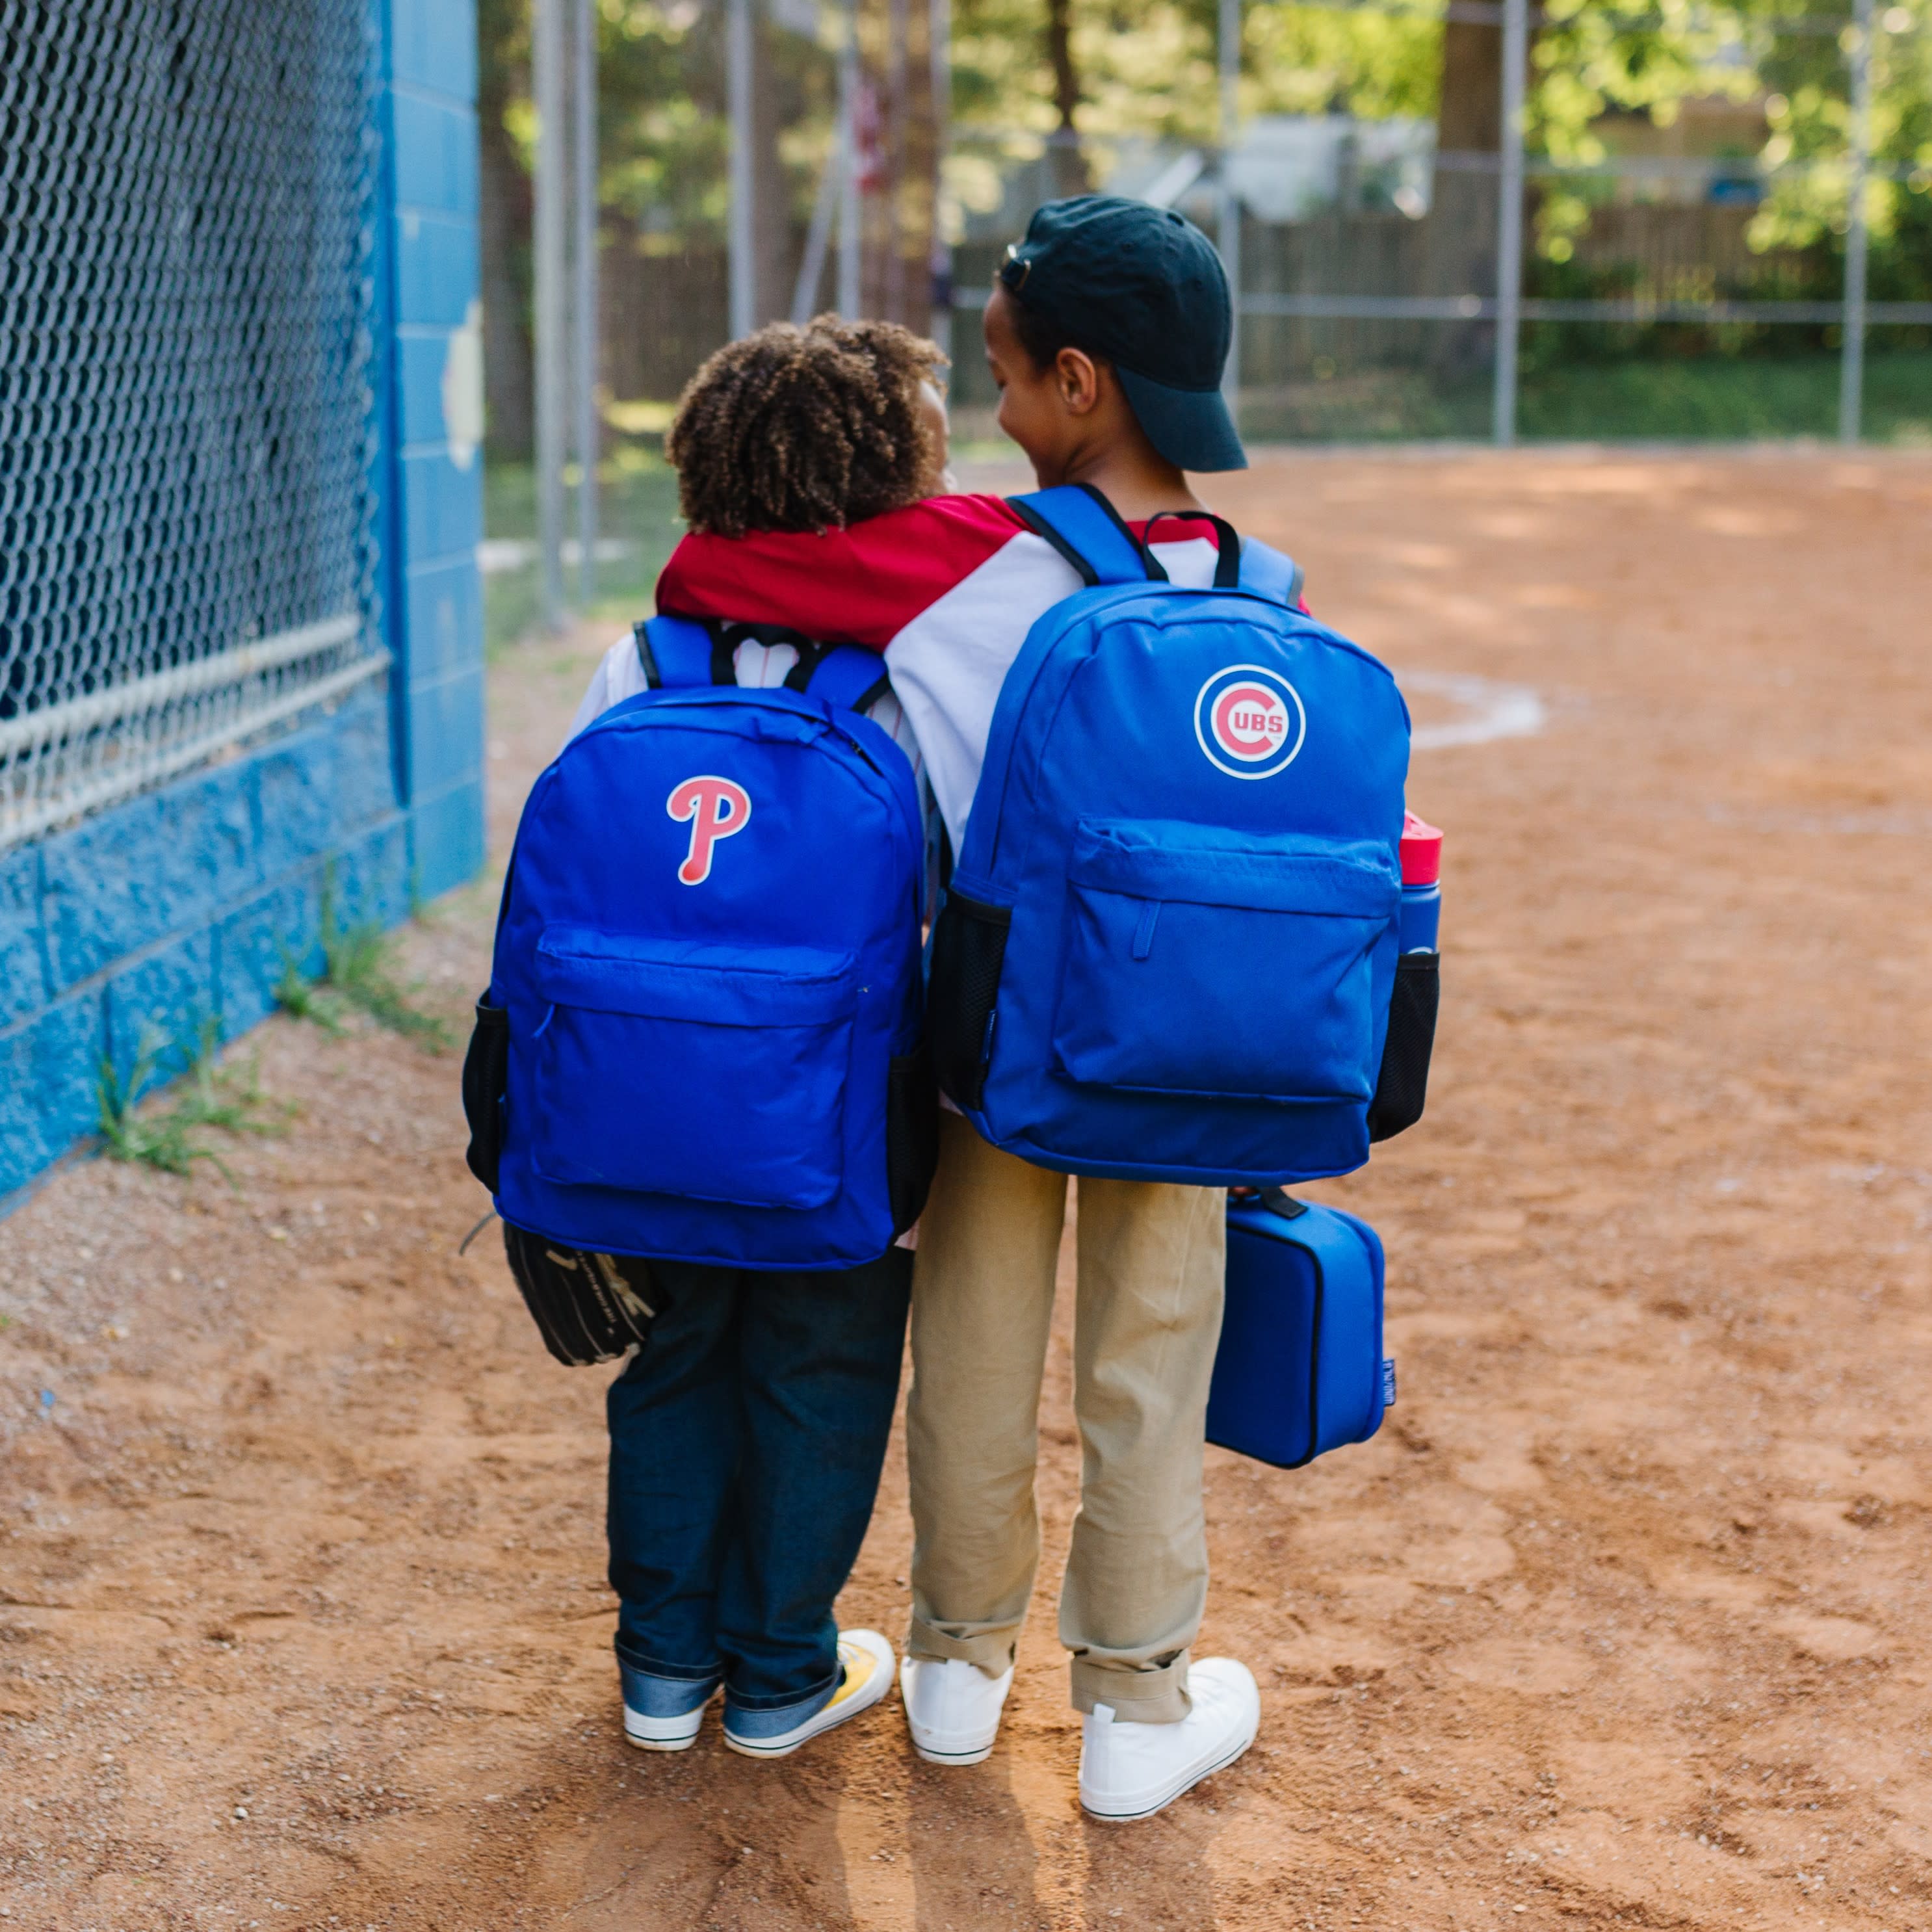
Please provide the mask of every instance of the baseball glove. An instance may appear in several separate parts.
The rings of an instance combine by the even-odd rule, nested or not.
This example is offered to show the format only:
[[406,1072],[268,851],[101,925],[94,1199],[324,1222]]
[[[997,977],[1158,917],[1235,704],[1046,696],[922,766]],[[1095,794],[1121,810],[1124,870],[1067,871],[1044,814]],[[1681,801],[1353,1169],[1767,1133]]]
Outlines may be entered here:
[[550,1355],[567,1366],[586,1365],[618,1358],[646,1340],[656,1313],[650,1263],[642,1259],[562,1247],[506,1222],[503,1225],[506,1253],[512,1274]]

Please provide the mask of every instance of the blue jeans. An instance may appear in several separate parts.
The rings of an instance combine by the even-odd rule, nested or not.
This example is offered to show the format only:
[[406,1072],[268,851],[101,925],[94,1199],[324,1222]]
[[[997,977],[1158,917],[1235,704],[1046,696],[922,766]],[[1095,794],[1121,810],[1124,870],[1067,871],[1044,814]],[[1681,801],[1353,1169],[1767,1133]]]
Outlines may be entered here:
[[913,1256],[896,1248],[876,1262],[844,1272],[773,1274],[662,1262],[651,1264],[656,1316],[646,1342],[608,1390],[610,1582],[622,1601],[616,1646],[631,1708],[664,1709],[664,1694],[688,1684],[694,1700],[723,1680],[730,1711],[809,1715],[830,1697],[840,1681],[832,1605],[858,1554],[873,1507],[898,1392]]

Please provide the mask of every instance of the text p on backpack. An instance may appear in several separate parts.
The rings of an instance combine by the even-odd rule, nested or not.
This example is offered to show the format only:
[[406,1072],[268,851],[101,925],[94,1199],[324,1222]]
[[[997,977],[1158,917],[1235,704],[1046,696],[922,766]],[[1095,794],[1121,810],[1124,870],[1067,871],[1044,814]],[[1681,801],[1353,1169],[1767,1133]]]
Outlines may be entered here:
[[1409,716],[1387,668],[1299,610],[1294,566],[1215,519],[1220,556],[1211,588],[1177,586],[1096,490],[1065,487],[1014,500],[1022,517],[1079,570],[1086,586],[1040,618],[1004,681],[956,868],[933,935],[928,1017],[939,1082],[988,1142],[1042,1166],[1067,1172],[1205,1185],[1273,1185],[1348,1172],[1415,1116],[1436,1015],[1435,954],[1402,955],[1398,930]]

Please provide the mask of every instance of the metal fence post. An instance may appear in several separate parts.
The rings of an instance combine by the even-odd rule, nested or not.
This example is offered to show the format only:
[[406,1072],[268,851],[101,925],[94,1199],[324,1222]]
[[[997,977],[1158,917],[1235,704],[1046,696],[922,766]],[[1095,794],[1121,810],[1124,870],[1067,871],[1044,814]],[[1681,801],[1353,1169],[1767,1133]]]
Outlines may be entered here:
[[1841,443],[1856,444],[1861,438],[1863,379],[1868,322],[1868,233],[1865,203],[1870,165],[1874,0],[1854,0],[1849,130],[1849,192],[1843,292],[1843,319],[1838,434]]
[[839,98],[843,142],[840,188],[836,305],[839,314],[849,320],[858,317],[861,298],[861,206],[858,119],[860,74],[857,0],[844,0],[844,34],[839,62]]
[[576,0],[575,86],[572,127],[575,154],[574,260],[576,452],[579,464],[578,514],[580,549],[579,602],[586,609],[595,600],[598,515],[597,472],[600,438],[596,398],[599,336],[598,235],[598,230],[596,0]]
[[946,238],[944,213],[944,166],[951,140],[952,32],[951,0],[928,0],[929,77],[934,146],[931,279],[934,298],[929,331],[950,358],[952,352],[951,249]]
[[753,32],[751,0],[729,0],[727,21],[728,95],[730,136],[728,214],[730,334],[735,339],[750,333],[756,325],[755,262],[753,225]]
[[566,139],[564,16],[568,0],[535,0],[532,58],[538,130],[533,223],[536,262],[536,428],[541,619],[546,628],[560,628],[566,611],[561,552],[564,512],[562,472],[567,440],[566,254],[568,158]]
[[1240,201],[1232,178],[1232,166],[1239,130],[1239,86],[1241,54],[1242,0],[1220,0],[1218,26],[1221,160],[1217,208],[1218,241],[1228,285],[1232,315],[1231,340],[1222,379],[1222,389],[1232,405],[1238,399],[1240,380],[1242,277],[1241,273]]
[[1512,447],[1516,440],[1518,357],[1522,278],[1525,116],[1528,52],[1528,0],[1504,0],[1503,16],[1502,88],[1492,435],[1498,446]]
[[838,310],[849,323],[858,316],[858,274],[860,247],[858,182],[858,0],[844,0],[844,38],[838,44],[838,126],[844,146],[838,172]]

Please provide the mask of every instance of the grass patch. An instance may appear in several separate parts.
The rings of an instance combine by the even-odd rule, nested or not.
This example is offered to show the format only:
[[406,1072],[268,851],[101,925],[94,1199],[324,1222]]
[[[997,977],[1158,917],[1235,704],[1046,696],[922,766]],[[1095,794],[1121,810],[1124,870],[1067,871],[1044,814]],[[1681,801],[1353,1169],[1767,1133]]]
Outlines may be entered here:
[[[1832,437],[1837,434],[1840,359],[1833,352],[1786,356],[1708,356],[1672,360],[1577,362],[1526,373],[1520,398],[1520,428],[1527,437],[1574,440],[1747,440],[1798,436]],[[1867,361],[1863,412],[1863,434],[1873,443],[1921,442],[1932,434],[1932,351],[1874,349]]]
[[400,980],[396,970],[397,942],[373,920],[344,926],[338,916],[332,888],[326,884],[322,895],[320,940],[324,964],[320,976],[304,974],[296,956],[285,950],[283,974],[274,992],[278,1005],[291,1016],[316,1024],[332,1035],[339,1035],[351,1012],[362,1013],[385,1029],[416,1041],[428,1052],[440,1054],[453,1044],[448,1023],[416,1004],[418,988]]
[[[596,564],[595,596],[584,616],[620,625],[652,614],[656,578],[684,529],[678,514],[676,475],[656,453],[634,445],[622,446],[599,472],[600,547],[616,546],[616,554],[601,554]],[[485,476],[485,526],[488,538],[530,545],[529,560],[509,568],[492,568],[484,578],[486,650],[492,658],[534,632],[539,622],[539,583],[534,554],[537,520],[533,471],[529,465],[490,464]],[[579,609],[579,567],[566,562],[566,602]],[[574,491],[566,498],[566,538],[574,540],[577,530]]]
[[234,1186],[234,1177],[217,1151],[199,1136],[210,1128],[232,1135],[279,1136],[297,1109],[295,1102],[274,1102],[261,1089],[258,1061],[252,1058],[237,1067],[219,1062],[218,1029],[212,1021],[203,1024],[184,1084],[166,1108],[136,1114],[136,1101],[152,1078],[158,1060],[158,1042],[152,1032],[145,1032],[132,1067],[124,1081],[109,1056],[103,1056],[97,1087],[101,1150],[107,1156],[185,1178],[202,1160],[214,1166]]
[[[1526,358],[1518,392],[1518,430],[1525,440],[1718,442],[1836,436],[1840,360],[1828,350],[1777,355]],[[1449,438],[1486,440],[1490,434],[1492,388],[1486,372],[1452,385],[1438,384],[1422,369],[1393,366],[1360,369],[1244,394],[1241,428],[1253,441],[1373,442]],[[1862,431],[1870,443],[1922,445],[1932,441],[1932,350],[1874,345],[1866,362]]]

